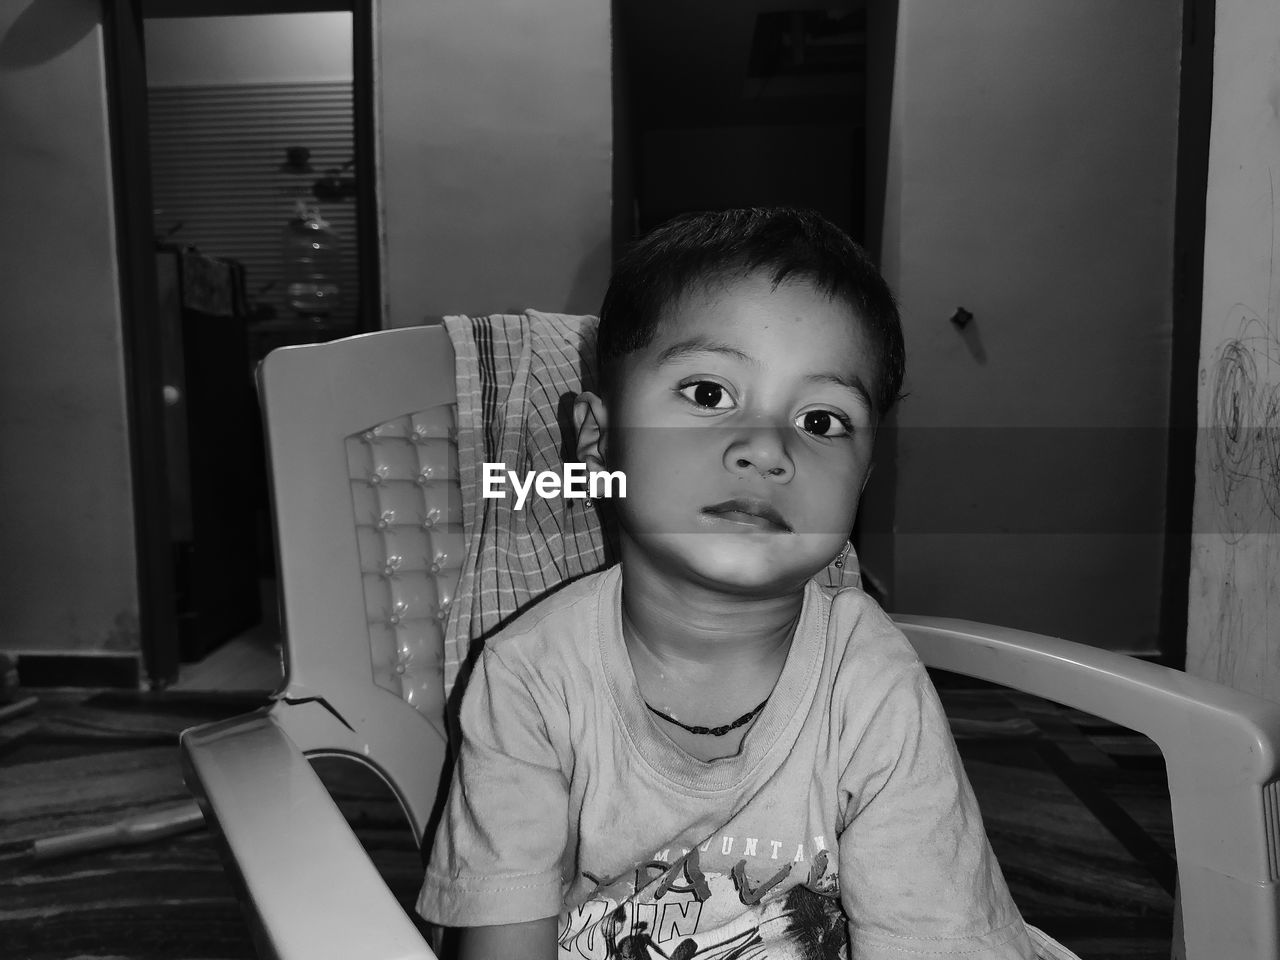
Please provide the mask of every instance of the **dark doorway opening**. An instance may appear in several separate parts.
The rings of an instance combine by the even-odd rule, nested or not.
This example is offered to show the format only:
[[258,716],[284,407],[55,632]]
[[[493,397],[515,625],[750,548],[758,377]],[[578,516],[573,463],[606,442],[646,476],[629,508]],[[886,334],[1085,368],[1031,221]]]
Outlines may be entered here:
[[785,205],[815,209],[860,240],[866,240],[865,205],[867,9],[863,1],[831,5],[765,0],[749,3],[728,0],[690,5],[671,0],[618,0],[615,27],[625,85],[622,107],[633,176],[635,227],[643,231],[682,211],[754,205]]
[[[615,248],[680,212],[748,206],[788,206],[814,209],[842,228],[878,259],[896,26],[896,2],[870,5],[864,0],[822,5],[808,0],[718,0],[690,5],[679,0],[614,0]],[[894,454],[892,431],[884,431],[853,538],[868,589],[886,603],[892,594]]]

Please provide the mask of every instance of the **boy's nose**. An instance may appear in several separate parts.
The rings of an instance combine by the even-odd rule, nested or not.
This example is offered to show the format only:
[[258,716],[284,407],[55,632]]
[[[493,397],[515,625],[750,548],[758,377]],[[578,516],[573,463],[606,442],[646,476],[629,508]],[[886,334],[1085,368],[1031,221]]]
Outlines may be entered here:
[[789,480],[795,468],[779,430],[767,427],[751,427],[733,439],[725,451],[725,465],[731,472],[746,474],[754,471],[763,477],[783,481]]

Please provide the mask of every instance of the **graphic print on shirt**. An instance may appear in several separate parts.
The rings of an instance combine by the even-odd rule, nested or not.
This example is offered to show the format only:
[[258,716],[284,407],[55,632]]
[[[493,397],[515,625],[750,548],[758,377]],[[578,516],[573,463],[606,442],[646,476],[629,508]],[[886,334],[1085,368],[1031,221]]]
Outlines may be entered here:
[[838,894],[838,879],[823,837],[814,837],[808,855],[803,844],[796,844],[794,859],[769,863],[769,846],[776,861],[781,842],[766,841],[762,852],[758,840],[746,837],[743,851],[754,856],[731,859],[735,837],[714,837],[691,849],[662,850],[652,859],[609,878],[582,872],[593,887],[579,906],[561,915],[559,937],[560,957],[587,960],[617,958],[660,960],[832,960],[847,957],[847,929]]

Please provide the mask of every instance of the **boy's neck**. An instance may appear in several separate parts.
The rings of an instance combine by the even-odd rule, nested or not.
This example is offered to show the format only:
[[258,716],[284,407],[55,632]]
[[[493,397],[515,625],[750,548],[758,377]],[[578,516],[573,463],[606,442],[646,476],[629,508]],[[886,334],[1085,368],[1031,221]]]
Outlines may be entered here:
[[701,666],[718,670],[735,666],[750,667],[777,656],[784,658],[803,605],[804,589],[781,596],[754,598],[730,595],[690,582],[662,577],[641,561],[622,564],[622,588],[623,620],[629,646],[638,644],[645,654],[656,660],[682,664],[687,668]]

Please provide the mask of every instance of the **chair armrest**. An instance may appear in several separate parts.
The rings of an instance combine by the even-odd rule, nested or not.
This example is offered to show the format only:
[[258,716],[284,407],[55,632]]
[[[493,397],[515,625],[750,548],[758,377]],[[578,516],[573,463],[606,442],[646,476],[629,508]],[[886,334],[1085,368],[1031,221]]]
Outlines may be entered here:
[[365,960],[435,960],[435,956],[385,884],[307,759],[265,710],[186,731],[181,736],[186,782],[201,804],[206,820],[219,836],[247,895],[246,904],[255,912],[255,943],[261,955],[298,960],[361,958]]
[[1088,645],[1013,629],[944,618],[896,615],[893,619],[904,632],[925,664],[1020,690],[1094,715],[1145,734],[1161,748],[1167,771],[1189,957],[1248,958],[1280,956],[1280,708],[1277,704],[1180,671]]

